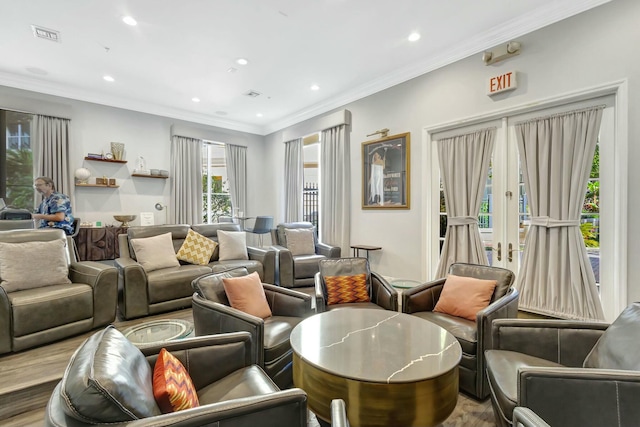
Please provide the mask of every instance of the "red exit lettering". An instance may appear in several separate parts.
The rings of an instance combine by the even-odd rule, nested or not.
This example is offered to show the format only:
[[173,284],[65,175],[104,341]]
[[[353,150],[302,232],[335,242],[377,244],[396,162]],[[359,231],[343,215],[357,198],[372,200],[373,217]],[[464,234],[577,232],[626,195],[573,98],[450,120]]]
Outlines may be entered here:
[[488,93],[490,95],[498,93],[503,91],[515,89],[517,87],[516,82],[516,74],[514,71],[510,71],[501,75],[489,78],[489,82]]

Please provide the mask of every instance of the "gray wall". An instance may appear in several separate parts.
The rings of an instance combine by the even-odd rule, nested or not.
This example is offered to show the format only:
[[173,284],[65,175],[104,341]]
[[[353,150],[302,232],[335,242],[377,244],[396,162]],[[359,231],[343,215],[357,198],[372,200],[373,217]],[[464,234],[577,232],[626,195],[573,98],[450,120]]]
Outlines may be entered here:
[[[426,279],[422,250],[426,237],[423,229],[424,201],[428,196],[423,184],[429,176],[429,165],[425,164],[423,129],[460,119],[504,109],[624,79],[628,80],[629,193],[628,198],[628,301],[640,300],[640,289],[632,279],[640,274],[640,263],[634,262],[640,247],[640,228],[633,215],[640,206],[640,193],[634,190],[635,183],[639,182],[640,169],[635,165],[640,159],[640,121],[636,120],[640,113],[640,59],[634,53],[640,44],[638,26],[640,3],[635,0],[617,0],[519,38],[523,46],[521,55],[492,66],[485,66],[479,54],[342,107],[352,111],[351,156],[352,160],[351,243],[381,245],[384,251],[371,253],[370,259],[373,270],[395,277]],[[361,143],[370,139],[365,135],[386,126],[393,134],[411,131],[411,209],[407,211],[366,211],[361,209]],[[291,139],[290,128],[266,136],[268,161],[272,165],[270,179],[281,189],[284,151],[282,134]],[[491,99],[485,93],[486,78],[510,70],[518,70],[520,79],[517,91]],[[282,196],[273,200],[272,209],[283,218],[283,200]]]

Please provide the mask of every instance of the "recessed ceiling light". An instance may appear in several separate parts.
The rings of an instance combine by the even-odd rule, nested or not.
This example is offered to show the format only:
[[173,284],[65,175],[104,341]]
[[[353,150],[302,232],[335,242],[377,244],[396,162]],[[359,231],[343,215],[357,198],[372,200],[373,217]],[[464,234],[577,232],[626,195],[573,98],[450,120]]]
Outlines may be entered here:
[[420,33],[414,32],[408,36],[408,41],[413,42],[414,42],[420,39],[421,37]]
[[317,91],[321,88],[316,84],[314,84],[310,86],[310,89],[313,91]]
[[124,16],[122,19],[122,21],[128,25],[132,26],[136,26],[137,24],[137,22],[133,17],[129,16]]
[[110,82],[114,82],[115,80],[112,76],[108,75],[104,75],[103,78],[105,81]]
[[262,113],[258,113],[257,112],[256,117],[263,117],[263,114]]
[[237,64],[242,65],[247,65],[249,61],[247,59],[243,58],[238,58],[236,61]]
[[200,102],[200,99],[196,97],[193,97],[192,100],[193,102],[198,103]]

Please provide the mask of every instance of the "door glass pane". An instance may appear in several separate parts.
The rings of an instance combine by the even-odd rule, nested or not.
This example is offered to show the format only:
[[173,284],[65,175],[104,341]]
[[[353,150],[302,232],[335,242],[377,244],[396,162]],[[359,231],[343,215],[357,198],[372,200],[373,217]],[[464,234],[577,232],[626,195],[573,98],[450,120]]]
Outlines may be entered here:
[[595,151],[590,174],[588,182],[581,216],[581,223],[580,228],[597,285],[599,290],[600,278],[600,175],[599,171],[600,159],[599,149],[600,141],[598,141]]
[[0,163],[5,172],[4,194],[0,194],[5,200],[6,204],[13,207],[31,210],[34,206],[33,171],[33,162],[30,135],[32,115],[13,111],[5,111],[6,129],[3,130],[6,138],[5,150]]
[[479,216],[478,220],[480,235],[483,242],[489,265],[492,265],[492,259],[493,255],[492,251],[493,243],[493,187],[492,183],[493,179],[493,175],[492,171],[493,161],[490,162],[489,171],[483,196],[480,206]]

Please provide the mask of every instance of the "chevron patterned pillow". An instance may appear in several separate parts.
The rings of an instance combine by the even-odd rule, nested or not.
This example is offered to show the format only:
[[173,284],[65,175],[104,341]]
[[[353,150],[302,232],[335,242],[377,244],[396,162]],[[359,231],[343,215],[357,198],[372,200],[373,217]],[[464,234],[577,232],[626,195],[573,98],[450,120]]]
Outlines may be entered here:
[[215,249],[218,244],[214,241],[190,229],[181,247],[176,255],[177,259],[193,264],[206,265],[210,262],[210,259]]
[[324,278],[327,294],[327,305],[348,303],[365,302],[369,302],[370,298],[367,291],[366,274],[363,273],[351,276],[325,276]]
[[196,390],[188,373],[180,361],[163,347],[160,352],[154,367],[153,380],[153,389],[154,397],[161,411],[165,414],[186,409],[194,408],[199,406],[198,396]]

